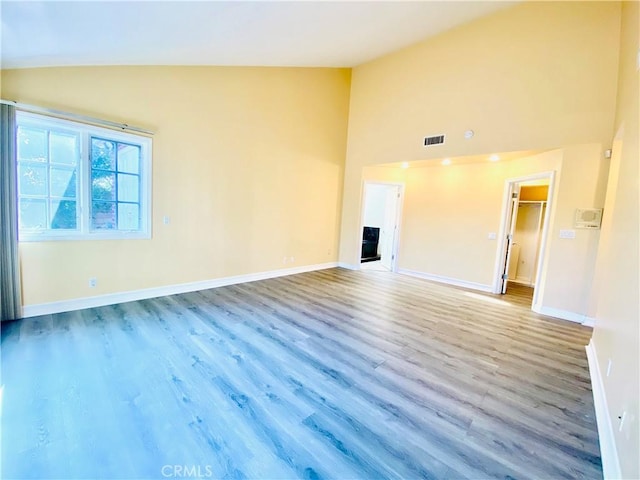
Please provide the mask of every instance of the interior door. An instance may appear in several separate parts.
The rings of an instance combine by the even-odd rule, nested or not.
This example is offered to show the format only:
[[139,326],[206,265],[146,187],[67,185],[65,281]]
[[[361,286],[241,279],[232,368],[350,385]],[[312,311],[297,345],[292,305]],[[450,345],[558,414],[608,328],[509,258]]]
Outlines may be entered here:
[[399,186],[392,186],[387,189],[386,195],[383,230],[384,240],[381,246],[381,265],[388,270],[393,271],[393,254],[396,230],[397,228],[397,211],[399,192]]
[[501,294],[505,294],[507,291],[509,271],[509,266],[513,248],[515,230],[518,211],[519,199],[519,194],[520,188],[519,184],[512,184],[510,190],[511,203],[510,207],[511,211],[508,231],[505,239],[506,243],[504,265],[501,281],[502,281]]

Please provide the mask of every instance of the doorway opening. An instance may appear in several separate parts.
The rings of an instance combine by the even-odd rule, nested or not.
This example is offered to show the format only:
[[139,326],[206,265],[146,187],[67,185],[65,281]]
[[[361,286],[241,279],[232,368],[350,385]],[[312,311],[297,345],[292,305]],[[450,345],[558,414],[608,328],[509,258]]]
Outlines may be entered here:
[[361,219],[361,229],[362,241],[360,265],[362,269],[390,271],[394,273],[397,269],[397,257],[403,185],[392,183],[365,182],[364,186],[363,207]]
[[500,252],[498,256],[497,277],[494,286],[494,293],[514,293],[525,298],[533,305],[537,304],[541,273],[546,245],[547,231],[550,215],[550,204],[552,200],[555,172],[546,172],[525,177],[508,180],[505,187],[505,197],[503,205]]

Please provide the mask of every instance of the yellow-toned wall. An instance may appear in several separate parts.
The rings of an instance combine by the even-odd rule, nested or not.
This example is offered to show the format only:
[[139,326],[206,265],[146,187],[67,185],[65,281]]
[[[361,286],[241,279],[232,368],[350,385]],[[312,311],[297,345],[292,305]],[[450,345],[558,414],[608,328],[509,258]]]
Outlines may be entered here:
[[499,233],[506,180],[530,174],[560,169],[563,153],[555,151],[532,157],[504,162],[490,162],[444,166],[438,165],[408,169],[403,213],[402,238],[398,259],[400,269],[424,273],[489,288],[494,282],[494,272],[498,250],[498,240],[488,239],[488,233]]
[[551,215],[539,291],[539,302],[543,307],[586,316],[594,315],[589,300],[599,234],[598,230],[576,230],[576,239],[568,240],[559,238],[560,229],[572,229],[575,209],[580,207],[599,208],[603,206],[607,173],[607,162],[602,157],[599,143],[562,148],[532,156],[504,162],[489,162],[444,166],[437,164],[421,168],[410,168],[405,171],[406,184],[399,254],[399,268],[491,289],[496,279],[495,268],[499,253],[499,246],[496,240],[488,239],[488,233],[499,233],[505,190],[507,181],[545,172],[556,172],[555,193],[550,206]]
[[[592,318],[595,312],[589,298],[592,293],[592,286],[600,229],[574,229],[575,211],[579,208],[603,208],[606,189],[609,162],[604,158],[599,143],[567,147],[563,149],[562,162],[555,188],[550,221],[548,247],[542,268],[540,285],[542,294],[540,301],[546,308],[569,312]],[[575,230],[575,239],[560,238],[560,230]]]
[[[544,150],[579,144],[598,143],[609,149],[615,110],[620,8],[619,2],[526,2],[451,30],[436,37],[353,69],[340,250],[340,261],[346,264],[356,264],[361,194],[362,170],[366,165],[519,150]],[[421,145],[424,135],[447,133],[445,145],[426,149]],[[464,140],[463,132],[472,128],[476,135],[470,140]]]
[[[153,150],[153,236],[151,240],[22,243],[20,247],[25,305],[37,304],[156,287],[335,261],[337,257],[350,82],[349,69],[236,68],[194,67],[85,67],[13,70],[2,71],[2,98],[75,112],[146,127],[155,131]],[[88,288],[88,278],[97,277],[98,288]],[[170,224],[163,225],[162,216],[170,216]]]
[[566,147],[509,161],[466,163],[443,166],[438,162],[414,164],[409,169],[368,166],[363,168],[363,181],[401,182],[405,185],[397,267],[402,271],[414,272],[491,290],[496,280],[496,267],[500,251],[498,241],[489,239],[487,234],[500,232],[503,203],[507,181],[545,172],[555,172],[554,195],[549,209],[551,214],[538,294],[539,306],[549,312],[568,314],[575,318],[592,317],[595,312],[590,298],[599,234],[598,230],[575,230],[575,239],[569,240],[559,238],[560,229],[572,229],[576,207],[601,208],[604,202],[608,163],[602,156],[599,143]]
[[[637,56],[640,51],[640,3],[623,1],[618,100],[615,127],[617,133],[613,154],[605,204],[594,294],[597,314],[592,342],[595,349],[605,391],[609,416],[612,424],[622,477],[626,479],[640,479],[640,413],[638,394],[640,390],[640,305],[639,291],[640,253],[640,212],[639,181],[640,135],[639,108],[640,76],[637,68]],[[610,375],[606,375],[610,359],[611,363]],[[620,430],[621,418],[624,414],[625,422]]]
[[377,166],[368,166],[363,168],[363,179],[370,182],[391,183],[404,183],[406,176],[408,170],[400,167],[390,166]]

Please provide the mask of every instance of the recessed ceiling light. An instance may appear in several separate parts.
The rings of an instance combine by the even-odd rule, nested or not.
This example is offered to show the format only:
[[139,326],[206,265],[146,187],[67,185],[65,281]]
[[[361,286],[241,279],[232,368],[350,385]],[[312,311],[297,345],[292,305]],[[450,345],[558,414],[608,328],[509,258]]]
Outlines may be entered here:
[[490,161],[495,162],[500,160],[500,157],[498,155],[494,154],[489,157],[489,159]]
[[474,135],[474,131],[470,129],[464,132],[464,138],[467,139],[471,139]]
[[442,160],[441,164],[447,166],[445,165],[449,165],[451,164],[451,160],[448,158],[446,158]]
[[408,162],[404,162],[401,164],[401,168],[405,169],[408,168],[409,168],[409,164]]

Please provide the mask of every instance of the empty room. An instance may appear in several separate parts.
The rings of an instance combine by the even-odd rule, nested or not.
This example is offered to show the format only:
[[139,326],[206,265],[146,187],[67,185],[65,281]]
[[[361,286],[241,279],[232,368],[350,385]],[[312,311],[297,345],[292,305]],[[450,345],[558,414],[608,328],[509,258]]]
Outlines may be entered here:
[[635,1],[180,1],[0,1],[0,275],[1,353],[0,376],[1,477],[8,479],[159,479],[168,478],[321,479],[640,478],[640,202],[639,183],[640,3]]

